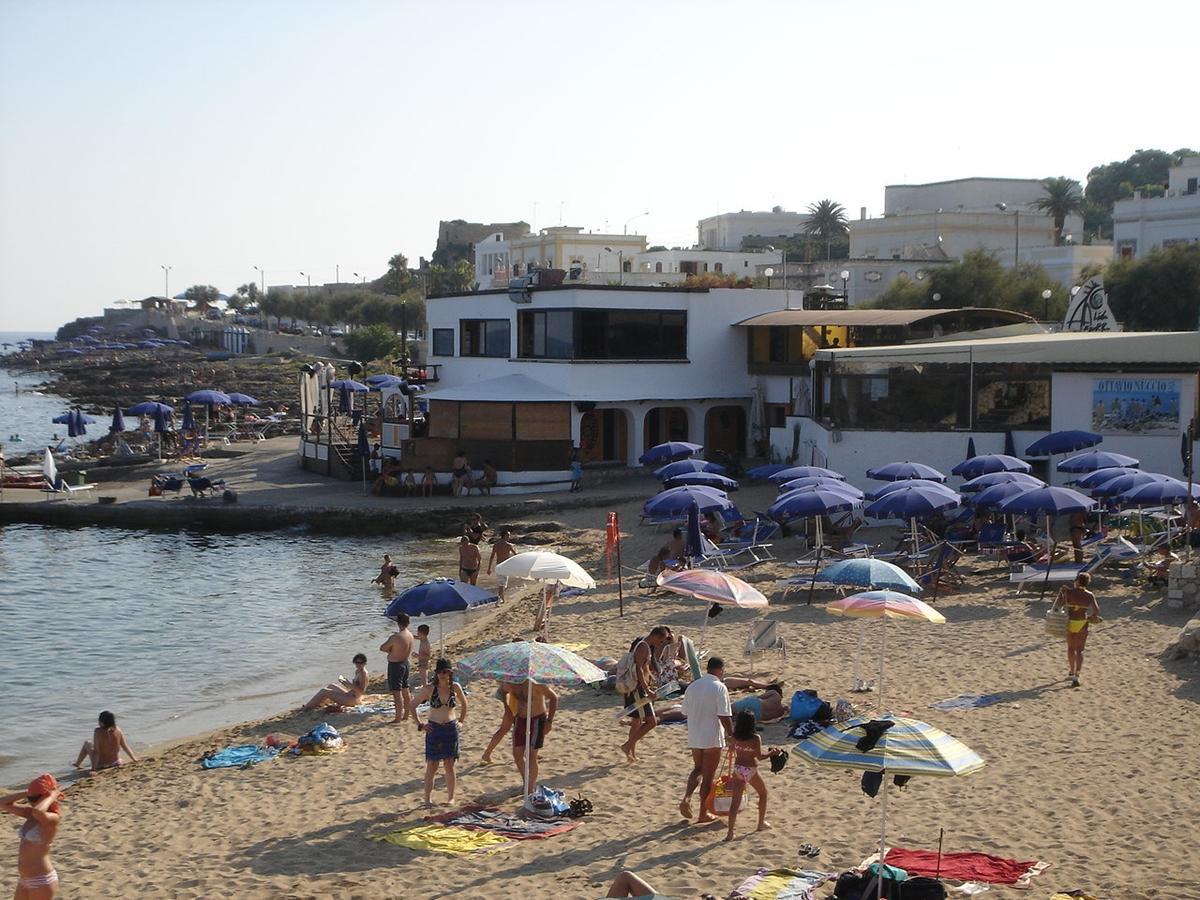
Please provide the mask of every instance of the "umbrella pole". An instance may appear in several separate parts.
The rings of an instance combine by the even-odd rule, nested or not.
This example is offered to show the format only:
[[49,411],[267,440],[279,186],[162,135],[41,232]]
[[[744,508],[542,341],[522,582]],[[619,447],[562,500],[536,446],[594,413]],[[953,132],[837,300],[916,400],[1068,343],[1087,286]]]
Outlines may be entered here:
[[528,803],[528,797],[532,793],[529,782],[530,774],[531,721],[532,695],[532,676],[527,681],[527,698],[525,724],[526,729],[524,755],[524,783],[525,802]]
[[623,617],[623,582],[621,558],[621,543],[618,525],[618,531],[615,551],[618,573],[617,583],[619,608],[619,617]]
[[864,685],[860,675],[860,664],[862,652],[865,641],[865,621],[859,618],[858,625],[858,638],[856,650],[854,658],[854,668],[852,692],[858,692],[862,690]]
[[1045,522],[1047,535],[1047,550],[1046,573],[1039,599],[1039,601],[1044,600],[1045,595],[1048,585],[1050,573],[1053,564],[1054,548],[1052,541],[1050,529],[1050,517],[1047,513]]
[[886,829],[888,786],[886,767],[883,771],[883,779],[881,805],[881,815],[879,857],[879,866],[877,880],[877,900],[883,900],[884,896],[885,859],[886,853]]
[[815,580],[818,572],[823,551],[823,538],[821,520],[820,516],[816,517],[817,537],[817,552],[815,560],[812,579],[810,581],[810,589],[807,602],[808,606],[812,604],[815,587]]
[[[880,712],[883,713],[884,667],[886,655],[886,627],[887,617],[886,614],[882,617],[881,646],[877,706]],[[887,593],[885,590],[885,602]]]
[[914,564],[919,572],[920,569],[920,562],[918,558],[919,550],[918,535],[916,525],[916,516],[910,518],[912,545],[912,551]]

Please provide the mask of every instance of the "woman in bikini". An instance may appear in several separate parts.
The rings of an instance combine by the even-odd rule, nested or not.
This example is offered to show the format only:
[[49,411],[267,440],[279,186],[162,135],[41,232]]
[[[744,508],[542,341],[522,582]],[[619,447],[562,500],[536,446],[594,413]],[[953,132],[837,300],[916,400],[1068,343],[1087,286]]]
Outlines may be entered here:
[[1087,641],[1089,624],[1101,622],[1098,603],[1093,593],[1087,589],[1090,582],[1090,574],[1079,572],[1073,585],[1062,587],[1053,608],[1065,608],[1068,616],[1067,629],[1067,653],[1070,671],[1069,675],[1072,687],[1079,687],[1085,645]]
[[342,676],[340,684],[330,684],[319,691],[304,705],[303,711],[315,710],[327,704],[345,707],[357,706],[366,692],[369,678],[366,668],[367,659],[364,654],[360,653],[354,656],[352,660],[356,670],[354,678],[348,681]]
[[428,721],[424,724],[414,711],[418,731],[425,731],[425,747],[426,769],[424,779],[424,806],[430,807],[434,780],[439,762],[444,766],[448,802],[453,802],[455,789],[455,764],[459,754],[459,726],[466,723],[467,701],[461,687],[453,681],[452,665],[449,659],[437,659],[433,681],[419,690],[413,699],[414,708],[428,701]]
[[756,721],[753,713],[744,710],[736,714],[733,729],[733,736],[729,744],[730,752],[734,753],[733,780],[733,792],[728,820],[728,830],[724,841],[732,841],[738,809],[747,786],[753,787],[758,796],[758,831],[772,827],[765,820],[767,804],[767,789],[758,771],[758,762],[769,758],[778,752],[778,748],[770,748],[764,753],[760,737],[756,731]]
[[14,897],[18,900],[48,900],[56,895],[58,888],[58,876],[51,859],[50,846],[55,837],[60,822],[59,801],[64,795],[54,777],[49,774],[44,774],[33,780],[27,790],[0,797],[0,809],[25,820],[20,828],[17,869],[18,879]]

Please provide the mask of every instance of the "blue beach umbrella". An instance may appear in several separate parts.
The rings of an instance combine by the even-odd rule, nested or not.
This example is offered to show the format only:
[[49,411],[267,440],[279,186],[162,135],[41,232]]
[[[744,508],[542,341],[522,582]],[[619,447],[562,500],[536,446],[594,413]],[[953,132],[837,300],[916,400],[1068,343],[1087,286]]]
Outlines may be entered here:
[[126,428],[126,426],[121,408],[117,405],[114,409],[111,423],[109,429],[110,434],[122,433]]
[[1153,483],[1174,480],[1169,476],[1163,474],[1139,471],[1135,471],[1128,474],[1119,475],[1094,486],[1090,490],[1093,497],[1114,497],[1127,492],[1137,487]]
[[921,592],[921,587],[909,574],[895,564],[882,560],[871,558],[857,558],[836,562],[820,573],[819,580],[832,584],[902,591]]
[[1046,578],[1043,583],[1042,596],[1044,596],[1053,558],[1053,539],[1050,529],[1050,520],[1052,516],[1067,515],[1078,512],[1088,512],[1095,508],[1097,502],[1073,489],[1054,486],[1047,486],[1042,488],[1035,488],[1012,497],[999,505],[999,510],[1006,514],[1044,515],[1047,538],[1047,553]]
[[1200,485],[1192,485],[1190,491],[1188,485],[1176,479],[1171,479],[1139,485],[1121,494],[1119,498],[1123,504],[1135,506],[1150,506],[1173,505],[1182,503],[1190,497],[1200,499]]
[[790,466],[779,470],[768,476],[767,480],[780,484],[800,478],[818,477],[834,480],[844,481],[846,476],[834,470],[818,466]]
[[463,611],[498,601],[498,596],[478,586],[448,578],[436,578],[411,587],[401,593],[390,602],[383,615],[392,618],[401,613],[414,617],[442,614],[448,612]]
[[159,434],[165,433],[169,430],[168,423],[169,417],[165,412],[161,405],[154,411],[153,417],[154,425],[154,431]]
[[684,535],[685,539],[685,555],[689,560],[698,560],[704,555],[700,524],[700,512],[698,504],[694,501],[689,505]]
[[73,421],[73,411],[69,411],[67,412],[55,417],[51,420],[52,424],[61,424],[70,426]]
[[726,491],[737,491],[741,485],[736,480],[711,472],[691,472],[677,475],[667,479],[664,483],[665,488],[671,488],[686,485],[697,485],[710,487]]
[[185,431],[195,431],[196,427],[192,407],[190,403],[185,403],[182,414],[181,429]]
[[222,406],[231,404],[231,399],[227,394],[218,390],[208,389],[203,389],[192,392],[185,397],[185,400],[191,403],[195,403],[204,404],[208,406]]
[[652,447],[639,457],[639,462],[643,465],[649,465],[697,455],[703,451],[703,446],[695,443],[685,442],[668,441]]
[[684,519],[691,504],[695,501],[701,513],[713,510],[723,511],[732,509],[734,505],[723,491],[701,486],[683,486],[665,490],[646,501],[643,508],[644,518],[663,519]]
[[231,392],[228,395],[230,405],[239,406],[255,406],[259,405],[259,401],[252,397],[243,393]]
[[1057,464],[1056,469],[1061,472],[1072,473],[1089,473],[1100,469],[1111,468],[1127,468],[1138,469],[1141,463],[1138,459],[1115,452],[1099,450],[1091,450],[1068,458]]
[[978,508],[984,508],[997,507],[1013,497],[1030,490],[1036,489],[1037,485],[1029,485],[1019,482],[1000,482],[987,487],[971,496],[967,502]]
[[1102,442],[1102,437],[1097,434],[1081,430],[1065,430],[1051,433],[1037,440],[1026,449],[1026,456],[1040,457],[1078,451],[1092,447]]
[[879,498],[864,508],[864,514],[873,518],[884,519],[907,519],[910,523],[913,554],[919,550],[916,522],[920,519],[959,505],[960,499],[957,494],[943,487],[917,479],[911,479],[910,483]]
[[973,436],[968,439],[966,459],[971,459],[977,456],[976,447]]
[[726,475],[726,470],[724,466],[698,458],[689,458],[670,463],[658,469],[653,473],[655,477],[663,481],[683,474],[700,472],[721,475]]
[[867,471],[867,477],[874,480],[887,481],[910,480],[924,480],[938,482],[943,482],[947,479],[944,474],[930,466],[917,462],[904,461],[890,463]]
[[846,493],[829,487],[813,487],[794,490],[780,496],[766,511],[769,517],[782,524],[801,518],[814,519],[816,528],[816,541],[817,549],[807,602],[812,603],[817,573],[823,557],[823,518],[831,513],[850,509],[858,505],[861,501]]
[[85,416],[80,410],[75,410],[73,414],[73,422],[75,430],[77,436],[81,437],[86,436],[87,431],[86,426],[89,423],[93,423],[96,421],[89,416]]
[[985,454],[971,457],[953,467],[951,474],[967,479],[971,479],[981,475],[1002,472],[1030,473],[1032,467],[1024,461],[1005,454]]
[[804,477],[793,479],[782,484],[779,489],[780,496],[790,491],[811,488],[826,488],[852,496],[859,500],[864,499],[864,494],[861,490],[847,482],[825,477]]
[[[878,500],[892,493],[905,490],[913,486],[913,481],[925,481],[922,479],[909,479],[911,480],[889,482],[869,492],[865,496],[872,501]],[[948,496],[957,500],[959,495],[951,488],[938,482],[928,481],[921,486],[933,490],[940,490]]]
[[1123,467],[1109,467],[1095,470],[1084,475],[1073,482],[1074,487],[1089,490],[1117,477],[1137,473],[1139,469]]
[[130,415],[140,415],[153,416],[157,409],[162,408],[167,415],[172,415],[174,411],[173,407],[166,404],[154,401],[142,401],[127,408],[126,412]]
[[366,393],[370,391],[370,387],[366,384],[350,379],[340,379],[329,383],[329,388],[340,390],[344,389],[352,393]]
[[785,463],[769,463],[752,468],[745,473],[747,478],[754,481],[765,480],[771,476],[784,469],[790,466]]
[[375,374],[364,379],[365,383],[369,385],[372,390],[381,390],[387,387],[394,387],[404,383],[404,379],[398,376],[387,373]]
[[1033,476],[1020,472],[993,472],[987,474],[974,477],[960,486],[959,490],[964,493],[977,492],[998,484],[1009,483],[1021,484],[1031,487],[1041,487],[1045,485],[1043,481]]

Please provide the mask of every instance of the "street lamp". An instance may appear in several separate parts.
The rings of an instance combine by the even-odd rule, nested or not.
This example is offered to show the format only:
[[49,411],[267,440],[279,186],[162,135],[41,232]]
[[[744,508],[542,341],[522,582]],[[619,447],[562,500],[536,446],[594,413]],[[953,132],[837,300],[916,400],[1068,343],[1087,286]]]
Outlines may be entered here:
[[1045,289],[1041,292],[1041,296],[1044,302],[1044,321],[1049,321],[1049,316],[1048,312],[1049,302],[1052,296],[1052,291],[1049,289]]
[[401,327],[402,349],[401,353],[402,363],[402,373],[406,378],[407,374],[408,359],[407,352],[407,322],[406,299],[401,297]]
[[[787,288],[787,274],[786,267],[787,263],[786,244],[781,251],[781,268],[783,284],[785,291]],[[765,250],[771,252],[775,252],[776,248],[772,245],[766,245]]]
[[649,215],[649,212],[643,212],[632,217],[625,222],[623,228],[623,234],[627,234],[627,228],[628,224],[632,222],[638,218]]
[[365,277],[356,272],[352,273],[354,277],[360,280],[360,283],[365,283]]
[[169,300],[170,299],[169,288],[169,274],[172,268],[171,266],[165,265],[160,265],[160,267],[164,272],[164,297]]
[[[1014,210],[1015,231],[1014,246],[1014,269],[1018,267],[1019,262],[1020,212],[1019,208]],[[999,202],[994,205],[1002,212],[1006,212],[1008,208],[1006,202]]]
[[604,250],[609,253],[615,252],[618,254],[619,276],[619,285],[623,284],[623,250],[614,251],[611,247],[604,247]]
[[843,301],[848,307],[848,302],[847,285],[850,274],[849,270],[842,269],[839,274],[843,284]]
[[259,273],[261,281],[261,292],[265,297],[265,272],[261,268],[257,266],[252,267]]
[[311,294],[311,276],[302,271],[298,273],[307,279],[307,291]]

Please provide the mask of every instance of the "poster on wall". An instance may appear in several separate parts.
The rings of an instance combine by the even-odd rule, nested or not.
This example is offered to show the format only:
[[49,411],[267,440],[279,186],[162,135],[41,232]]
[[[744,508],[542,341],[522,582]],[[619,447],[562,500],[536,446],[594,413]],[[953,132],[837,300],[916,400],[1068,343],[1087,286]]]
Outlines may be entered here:
[[1180,403],[1181,383],[1179,379],[1157,378],[1101,378],[1094,381],[1092,408],[1092,427],[1095,432],[1104,433],[1154,435],[1172,435],[1180,432]]

